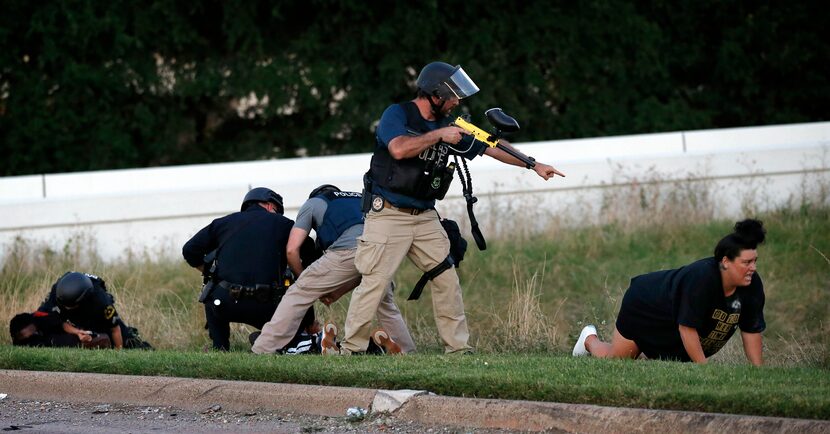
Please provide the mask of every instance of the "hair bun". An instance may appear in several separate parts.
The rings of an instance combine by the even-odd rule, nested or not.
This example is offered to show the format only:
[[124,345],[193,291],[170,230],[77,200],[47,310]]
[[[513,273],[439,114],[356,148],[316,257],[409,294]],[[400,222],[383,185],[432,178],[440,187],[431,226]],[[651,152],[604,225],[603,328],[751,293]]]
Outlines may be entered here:
[[737,222],[734,227],[734,233],[749,244],[760,244],[764,242],[765,238],[766,230],[763,226],[763,222],[755,219],[745,219],[745,220]]

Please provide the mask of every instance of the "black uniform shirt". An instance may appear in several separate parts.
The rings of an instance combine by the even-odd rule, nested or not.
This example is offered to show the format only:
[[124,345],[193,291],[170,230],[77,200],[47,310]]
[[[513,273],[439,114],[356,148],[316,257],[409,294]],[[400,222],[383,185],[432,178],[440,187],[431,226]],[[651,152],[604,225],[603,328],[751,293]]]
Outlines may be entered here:
[[58,304],[56,298],[56,292],[57,282],[53,285],[49,295],[38,309],[42,312],[56,312],[62,320],[71,322],[78,329],[107,333],[115,326],[119,324],[121,320],[114,306],[114,298],[106,289],[104,281],[96,276],[87,274],[93,284],[93,288],[81,301],[76,308],[72,309],[61,308]]
[[293,225],[293,221],[281,215],[271,213],[259,205],[252,205],[242,212],[238,212],[217,219],[194,235],[183,247],[183,257],[192,266],[203,264],[204,257],[221,246],[217,259],[216,275],[221,280],[243,285],[272,284],[280,281],[287,264],[285,253],[289,233]]

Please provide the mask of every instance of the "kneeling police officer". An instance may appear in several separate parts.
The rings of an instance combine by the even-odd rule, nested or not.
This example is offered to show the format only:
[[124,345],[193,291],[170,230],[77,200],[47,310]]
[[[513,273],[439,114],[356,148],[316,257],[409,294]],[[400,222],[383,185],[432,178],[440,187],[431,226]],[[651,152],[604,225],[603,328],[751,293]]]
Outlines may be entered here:
[[[151,349],[152,347],[140,338],[136,329],[126,325],[120,317],[114,306],[114,297],[107,291],[105,281],[96,275],[77,272],[67,272],[53,284],[50,293],[32,317],[32,321],[24,326],[29,328],[26,341],[37,346],[70,346],[126,348]],[[63,333],[59,332],[55,326],[49,327],[55,320],[59,321]]]
[[[259,187],[251,190],[244,197],[240,211],[217,219],[194,235],[183,247],[183,255],[188,264],[208,275],[208,282],[200,300],[204,303],[207,326],[214,350],[229,350],[230,322],[244,323],[259,329],[270,320],[285,290],[282,280],[287,266],[285,251],[293,221],[282,215],[284,210],[282,197],[268,188]],[[207,256],[214,258],[208,263],[204,262]]]

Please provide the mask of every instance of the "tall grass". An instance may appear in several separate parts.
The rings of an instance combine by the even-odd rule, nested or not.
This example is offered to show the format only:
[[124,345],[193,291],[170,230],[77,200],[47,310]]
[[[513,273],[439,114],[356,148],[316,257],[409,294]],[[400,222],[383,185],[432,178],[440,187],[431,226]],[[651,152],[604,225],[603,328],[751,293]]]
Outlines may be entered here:
[[[661,173],[651,170],[636,177],[626,177],[604,190],[601,210],[586,210],[585,222],[553,218],[539,228],[537,210],[520,211],[520,204],[505,196],[492,197],[496,216],[501,202],[508,203],[510,217],[500,233],[488,239],[488,250],[480,253],[472,242],[459,270],[473,343],[481,353],[567,353],[584,323],[598,324],[601,335],[610,337],[619,303],[631,277],[651,271],[677,267],[709,255],[717,240],[730,231],[734,221],[712,219],[719,205],[708,181],[661,182]],[[94,240],[80,235],[58,251],[21,239],[5,247],[0,275],[0,323],[6,325],[13,314],[36,309],[57,277],[67,270],[86,271],[103,276],[116,299],[116,306],[126,322],[139,328],[143,336],[157,347],[167,349],[199,349],[208,342],[202,305],[196,302],[201,276],[179,259],[152,252],[130,254],[116,261],[102,261],[95,252]],[[830,188],[826,176],[813,175],[785,208],[746,216],[762,218],[768,229],[768,242],[760,248],[759,272],[764,280],[767,299],[765,313],[768,327],[765,333],[766,360],[773,365],[830,367]],[[421,273],[406,260],[396,276],[396,297],[421,352],[438,352],[442,349],[432,317],[430,290],[417,302],[404,301]],[[349,296],[330,307],[316,305],[319,320],[344,324]],[[723,363],[745,363],[738,336],[714,358]],[[238,349],[247,348],[248,326],[233,328],[232,345]],[[750,212],[761,189],[748,185],[744,209]],[[1,334],[0,343],[9,343],[8,333]]]

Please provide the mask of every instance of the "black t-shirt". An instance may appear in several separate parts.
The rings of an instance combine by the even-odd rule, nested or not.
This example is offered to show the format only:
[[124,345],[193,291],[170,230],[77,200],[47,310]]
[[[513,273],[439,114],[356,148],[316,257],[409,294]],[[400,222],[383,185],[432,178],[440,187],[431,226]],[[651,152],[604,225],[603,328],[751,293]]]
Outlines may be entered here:
[[86,274],[93,283],[93,290],[84,297],[75,309],[66,309],[59,306],[56,299],[56,293],[57,281],[52,287],[50,293],[38,309],[42,312],[54,312],[64,321],[70,321],[76,328],[103,333],[109,333],[113,327],[119,325],[121,320],[114,306],[114,297],[106,291],[105,282],[97,276]]
[[659,271],[632,278],[630,286],[624,297],[616,327],[624,337],[634,340],[649,358],[676,358],[688,360],[678,329],[679,325],[695,328],[699,334],[704,353],[708,358],[722,348],[738,327],[744,332],[759,333],[765,329],[763,310],[765,300],[761,278],[757,273],[753,274],[752,281],[748,286],[738,287],[734,293],[728,297],[724,295],[718,263],[712,256],[677,269]]
[[[29,346],[34,347],[42,346],[43,347],[64,346],[56,343],[60,336],[65,334],[62,327],[63,322],[56,312],[36,312],[34,313],[22,313],[15,316],[10,323],[10,329],[13,345]],[[20,339],[20,332],[28,326],[35,326],[35,331],[25,339]],[[76,338],[72,346],[77,346],[79,342]]]

